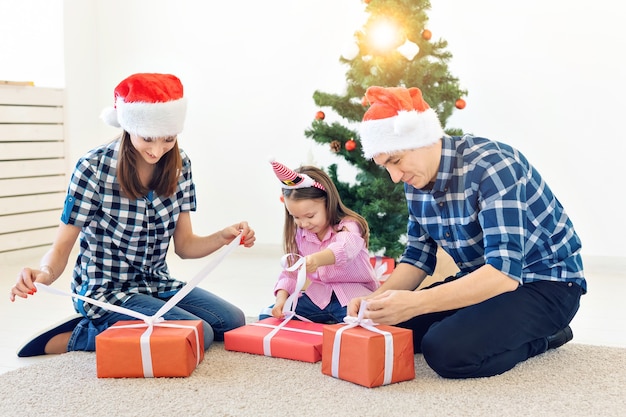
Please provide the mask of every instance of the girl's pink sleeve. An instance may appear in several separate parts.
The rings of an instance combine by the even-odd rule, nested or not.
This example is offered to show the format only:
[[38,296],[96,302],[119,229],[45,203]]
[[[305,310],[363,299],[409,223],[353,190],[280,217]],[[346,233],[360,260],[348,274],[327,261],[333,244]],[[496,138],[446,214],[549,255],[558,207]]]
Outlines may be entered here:
[[280,275],[274,287],[274,295],[276,295],[277,291],[282,289],[287,291],[291,295],[295,290],[297,282],[297,271],[287,271],[283,270]]
[[333,242],[329,244],[327,248],[333,252],[335,256],[335,267],[341,267],[355,258],[365,249],[365,241],[361,236],[360,226],[354,221],[343,221],[339,224],[339,228],[344,229],[336,234]]

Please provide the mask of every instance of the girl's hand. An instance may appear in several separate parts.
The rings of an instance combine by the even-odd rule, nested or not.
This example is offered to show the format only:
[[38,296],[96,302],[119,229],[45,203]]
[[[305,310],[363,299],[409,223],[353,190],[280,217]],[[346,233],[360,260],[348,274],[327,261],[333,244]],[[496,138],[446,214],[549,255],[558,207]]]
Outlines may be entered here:
[[320,266],[316,261],[315,253],[311,255],[307,255],[305,259],[306,259],[305,264],[307,273],[311,273],[316,272],[319,266]]
[[286,302],[289,296],[288,292],[282,289],[277,291],[276,296],[276,301],[271,313],[274,318],[280,319],[284,319],[283,309]]
[[280,302],[276,302],[271,312],[272,316],[278,319],[284,319],[283,306],[284,308],[284,301]]
[[306,256],[306,272],[311,273],[316,272],[319,267],[334,264],[336,259],[334,253],[329,249],[325,249],[323,250]]

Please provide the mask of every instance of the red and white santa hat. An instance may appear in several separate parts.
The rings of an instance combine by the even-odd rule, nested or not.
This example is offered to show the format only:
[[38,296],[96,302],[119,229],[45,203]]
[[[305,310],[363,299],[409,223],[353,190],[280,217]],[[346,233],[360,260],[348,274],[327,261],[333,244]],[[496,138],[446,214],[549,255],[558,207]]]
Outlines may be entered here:
[[270,158],[270,162],[272,165],[273,170],[276,176],[281,182],[281,187],[285,189],[294,189],[301,188],[316,187],[324,191],[326,191],[322,185],[306,174],[295,172],[284,165],[276,161],[272,158]]
[[130,133],[143,137],[161,137],[174,136],[182,132],[186,113],[187,100],[183,96],[183,87],[181,81],[175,76],[170,74],[148,73],[136,73],[123,80],[114,90],[114,106],[105,108],[100,116],[105,123],[115,127],[120,127]]
[[364,157],[370,159],[381,153],[392,153],[397,151],[420,148],[436,142],[445,134],[437,115],[424,100],[421,92],[418,88],[386,87],[371,86],[366,90],[365,97],[370,105],[361,122],[359,131]]

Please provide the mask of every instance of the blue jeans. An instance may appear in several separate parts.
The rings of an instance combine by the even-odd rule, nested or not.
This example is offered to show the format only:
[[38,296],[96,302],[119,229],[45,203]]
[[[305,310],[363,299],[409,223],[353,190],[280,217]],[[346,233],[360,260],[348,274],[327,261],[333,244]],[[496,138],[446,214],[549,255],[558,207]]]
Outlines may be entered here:
[[[343,322],[343,320],[347,313],[347,306],[342,306],[333,291],[329,304],[323,309],[321,309],[311,301],[306,293],[301,293],[296,306],[295,313],[312,321],[317,323],[334,324]],[[271,315],[261,313],[259,316],[259,320],[271,317]],[[272,305],[269,310],[274,306]]]
[[[422,352],[425,360],[431,368],[441,376],[447,378],[468,378],[492,376],[512,369],[515,365],[547,350],[547,338],[565,327],[571,322],[579,307],[582,288],[576,284],[561,282],[541,281],[521,285],[514,291],[502,294],[477,304],[456,310],[433,313],[415,317],[397,326],[413,330],[414,349],[416,353]],[[443,282],[436,283],[430,286],[443,285],[456,278],[450,277]]]
[[[193,289],[162,317],[167,320],[203,320],[204,346],[207,350],[214,340],[222,341],[225,332],[244,325],[245,321],[245,316],[242,310],[221,298],[203,289],[197,287]],[[68,351],[95,351],[95,337],[119,320],[137,320],[136,318],[115,312],[109,312],[101,317],[93,320],[85,318],[80,322],[73,332],[68,345]],[[121,306],[152,317],[171,297],[161,299],[157,297],[145,294],[134,294]]]

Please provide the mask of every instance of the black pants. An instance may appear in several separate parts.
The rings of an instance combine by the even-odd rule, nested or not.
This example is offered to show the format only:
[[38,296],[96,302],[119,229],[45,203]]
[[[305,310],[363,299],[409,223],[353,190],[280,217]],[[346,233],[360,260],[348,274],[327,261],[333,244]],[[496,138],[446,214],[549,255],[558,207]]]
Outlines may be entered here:
[[[493,376],[512,369],[516,364],[547,350],[547,337],[566,327],[578,311],[582,288],[576,284],[560,282],[541,281],[521,285],[514,291],[502,294],[478,304],[456,310],[421,315],[397,325],[413,330],[414,349],[416,353],[422,352],[429,366],[442,377],[451,378],[467,378]],[[436,283],[422,290],[450,282],[455,277],[449,277],[445,281]]]

